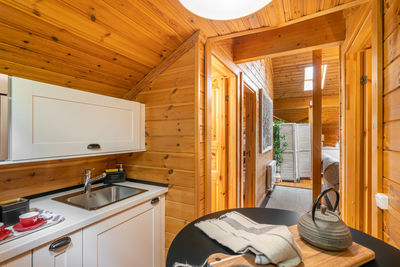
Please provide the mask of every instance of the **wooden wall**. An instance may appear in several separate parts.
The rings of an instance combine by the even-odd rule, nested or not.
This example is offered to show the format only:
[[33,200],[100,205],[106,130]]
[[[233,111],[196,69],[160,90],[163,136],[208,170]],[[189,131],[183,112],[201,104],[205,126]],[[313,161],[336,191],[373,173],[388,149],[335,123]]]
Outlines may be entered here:
[[256,206],[260,206],[267,192],[266,183],[266,164],[273,159],[272,150],[262,154],[259,142],[259,101],[259,97],[258,90],[262,88],[273,100],[273,72],[271,59],[260,60],[236,65],[233,63],[232,40],[228,40],[217,42],[215,46],[214,52],[218,58],[222,60],[229,68],[234,69],[237,73],[242,72],[244,82],[253,90],[257,92],[257,101],[256,103],[257,107],[256,138],[256,146],[257,150],[256,154],[255,187],[255,198],[254,202]]
[[[259,101],[259,93],[257,93],[257,97],[256,106],[257,106],[256,113],[256,160],[255,168],[256,166],[255,175],[255,205],[260,206],[264,199],[267,194],[266,173],[266,165],[269,161],[273,159],[273,155],[272,150],[268,151],[264,153],[261,153],[260,136],[260,122]],[[270,59],[265,59],[242,64],[238,65],[243,72],[255,85],[257,89],[261,88],[266,91],[269,96],[273,99],[273,78],[272,63]]]
[[384,0],[384,42],[383,46],[384,50],[384,101],[383,105],[384,109],[384,141],[383,164],[383,192],[389,195],[389,210],[383,212],[384,240],[400,249],[400,170],[399,166],[400,160],[400,62],[400,0]]
[[166,248],[168,249],[176,234],[189,222],[204,214],[204,127],[204,47],[202,43],[198,42],[193,48],[181,57],[153,81],[150,87],[137,95],[136,100],[146,104],[146,152],[130,154],[122,159],[126,169],[128,177],[149,181],[168,183],[169,191],[166,197]]
[[0,165],[0,201],[8,200],[14,198],[32,195],[75,185],[83,184],[84,180],[84,170],[87,169],[95,168],[93,175],[98,175],[107,168],[115,168],[117,163],[119,163],[118,155],[107,155],[105,156],[99,156],[68,159],[63,159],[48,161]]
[[[309,104],[312,99],[312,91],[304,91],[304,71],[305,67],[312,66],[312,52],[306,52],[299,54],[281,57],[273,58],[272,61],[274,76],[273,82],[274,94],[274,101],[276,101],[276,105],[274,105],[274,115],[279,118],[289,122],[301,123],[302,122],[309,122]],[[339,47],[335,47],[327,48],[322,50],[322,64],[327,64],[327,71],[323,90],[322,91],[323,106],[322,111],[322,132],[324,136],[324,146],[335,146],[339,139],[339,86],[340,82]]]

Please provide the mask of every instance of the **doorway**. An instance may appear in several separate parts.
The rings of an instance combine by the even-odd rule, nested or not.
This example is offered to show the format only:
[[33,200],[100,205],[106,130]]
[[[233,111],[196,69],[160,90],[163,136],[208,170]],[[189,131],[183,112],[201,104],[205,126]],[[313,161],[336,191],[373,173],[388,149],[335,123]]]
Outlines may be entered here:
[[237,113],[237,79],[236,75],[232,72],[216,58],[213,55],[212,59],[211,110],[211,193],[211,212],[237,207]]
[[242,164],[242,174],[241,189],[242,193],[241,206],[244,207],[255,207],[254,199],[255,201],[255,177],[256,155],[256,117],[257,97],[256,93],[247,86],[245,84],[243,88],[242,117]]

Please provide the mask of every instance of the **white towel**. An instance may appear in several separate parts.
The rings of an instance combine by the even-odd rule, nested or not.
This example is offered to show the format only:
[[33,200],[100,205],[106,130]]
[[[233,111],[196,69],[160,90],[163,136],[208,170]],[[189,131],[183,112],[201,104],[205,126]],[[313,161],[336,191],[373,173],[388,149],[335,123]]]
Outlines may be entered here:
[[255,263],[265,265],[271,263],[275,264],[281,267],[289,267],[296,266],[301,263],[301,250],[294,240],[287,226],[279,225],[259,224],[237,212],[230,212],[217,219],[212,219],[200,222],[194,225],[202,230],[207,236],[215,240],[219,243],[229,248],[236,253],[242,254],[250,251],[256,255]]

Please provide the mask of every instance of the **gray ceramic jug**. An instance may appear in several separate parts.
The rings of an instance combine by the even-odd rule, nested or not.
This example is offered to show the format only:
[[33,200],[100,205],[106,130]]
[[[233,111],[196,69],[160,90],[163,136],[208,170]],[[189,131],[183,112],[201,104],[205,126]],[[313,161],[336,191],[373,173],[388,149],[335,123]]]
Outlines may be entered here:
[[[301,238],[307,242],[321,249],[335,251],[339,251],[347,249],[352,243],[352,236],[350,230],[337,214],[335,212],[339,202],[339,194],[337,190],[333,188],[326,189],[318,196],[313,205],[312,210],[303,215],[298,222],[298,232]],[[317,209],[318,202],[328,191],[335,191],[337,198],[333,210],[329,212],[323,204],[320,209]]]

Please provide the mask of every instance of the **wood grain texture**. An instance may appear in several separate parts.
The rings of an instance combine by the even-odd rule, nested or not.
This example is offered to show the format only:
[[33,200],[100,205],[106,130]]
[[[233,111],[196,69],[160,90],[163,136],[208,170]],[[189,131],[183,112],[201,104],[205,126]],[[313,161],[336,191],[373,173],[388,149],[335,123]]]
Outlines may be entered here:
[[189,50],[195,46],[199,39],[200,31],[198,30],[194,33],[186,40],[175,50],[158,65],[149,72],[141,81],[136,84],[134,88],[130,89],[124,96],[123,98],[128,99],[133,99],[139,92],[143,90],[151,84],[154,79],[155,79],[170,66],[183,55],[189,51]]
[[272,57],[291,53],[292,54],[339,45],[345,38],[345,21],[341,11],[321,17],[312,19],[292,25],[281,28],[275,30],[238,37],[234,39],[233,56],[235,62],[238,63],[255,60],[268,56]]
[[[251,89],[256,92],[261,88],[266,91],[272,100],[274,92],[273,89],[273,71],[271,59],[258,60],[256,61],[239,64],[235,64],[233,61],[233,44],[232,40],[226,40],[215,43],[215,48],[214,53],[220,58],[224,59],[224,64],[236,72],[243,72],[243,82]],[[255,198],[254,203],[260,203],[265,195],[267,190],[266,185],[266,165],[273,157],[272,150],[264,153],[260,153],[259,126],[259,110],[257,107],[256,114],[257,119],[256,126],[256,146],[257,150],[256,154],[255,187]],[[257,94],[257,105],[259,105],[259,94]]]
[[136,95],[136,100],[146,104],[146,152],[129,154],[121,159],[125,166],[128,176],[142,180],[167,183],[170,190],[166,196],[166,244],[167,249],[175,236],[187,223],[204,214],[204,208],[201,204],[204,199],[204,154],[204,133],[201,128],[204,124],[204,77],[203,63],[204,59],[204,46],[196,34],[196,41],[191,44],[191,48],[169,65],[162,72],[155,74],[150,84]]
[[321,50],[314,50],[313,53],[313,77],[312,114],[312,134],[311,143],[312,173],[312,180],[313,184],[312,188],[313,194],[313,199],[314,201],[321,192],[321,180],[319,179],[321,175],[321,147],[322,125],[322,101],[321,74],[322,52]]
[[[304,91],[304,73],[306,67],[312,66],[312,52],[307,52],[289,56],[277,57],[272,59],[274,78],[274,115],[288,122],[309,122],[311,121],[308,115],[308,110],[312,100],[312,91]],[[324,146],[335,146],[339,139],[339,83],[340,79],[339,66],[339,46],[322,49],[322,64],[327,64],[327,70],[324,85],[322,92],[322,130],[324,137]]]
[[[297,225],[288,227],[295,241],[302,252],[302,262],[300,266],[308,267],[329,266],[338,266],[349,267],[360,266],[374,259],[375,255],[374,251],[367,248],[354,242],[349,248],[344,251],[338,252],[330,252],[324,251],[308,244],[300,238],[297,229]],[[258,265],[254,264],[255,257],[254,254],[234,255],[228,255],[220,253],[210,255],[207,262],[212,266],[218,267],[237,266],[275,266],[273,265]]]
[[383,144],[384,148],[383,157],[383,190],[389,197],[389,210],[384,211],[383,221],[384,229],[384,240],[399,248],[400,246],[400,233],[397,226],[400,221],[400,203],[399,199],[400,181],[399,171],[400,149],[400,112],[399,108],[400,94],[399,81],[400,47],[400,34],[399,17],[400,2],[396,0],[386,0],[384,3],[383,37],[384,63],[384,86],[383,90],[384,94],[383,108],[384,120],[383,131],[384,139]]
[[398,151],[384,151],[383,154],[383,176],[388,179],[392,181],[400,184],[400,163],[399,165],[400,159],[400,152]]
[[83,184],[84,176],[84,170],[94,168],[93,176],[99,174],[107,168],[115,168],[117,163],[119,163],[118,155],[108,155],[106,156],[99,156],[68,159],[53,160],[27,163],[23,163],[4,165],[0,165],[0,201],[41,193],[66,187]]
[[[213,37],[255,29],[269,29],[295,23],[359,5],[367,0],[339,0],[318,4],[313,0],[306,0],[300,5],[294,0],[285,1],[275,0],[257,13],[239,19],[228,21],[213,21],[196,16],[187,10],[176,0],[127,1],[123,0],[85,1],[65,1],[5,0],[0,2],[0,52],[0,72],[35,80],[118,97],[122,97],[133,88],[140,86],[139,82],[169,56],[197,30],[201,31],[201,38]],[[97,89],[104,87],[103,91]]]

